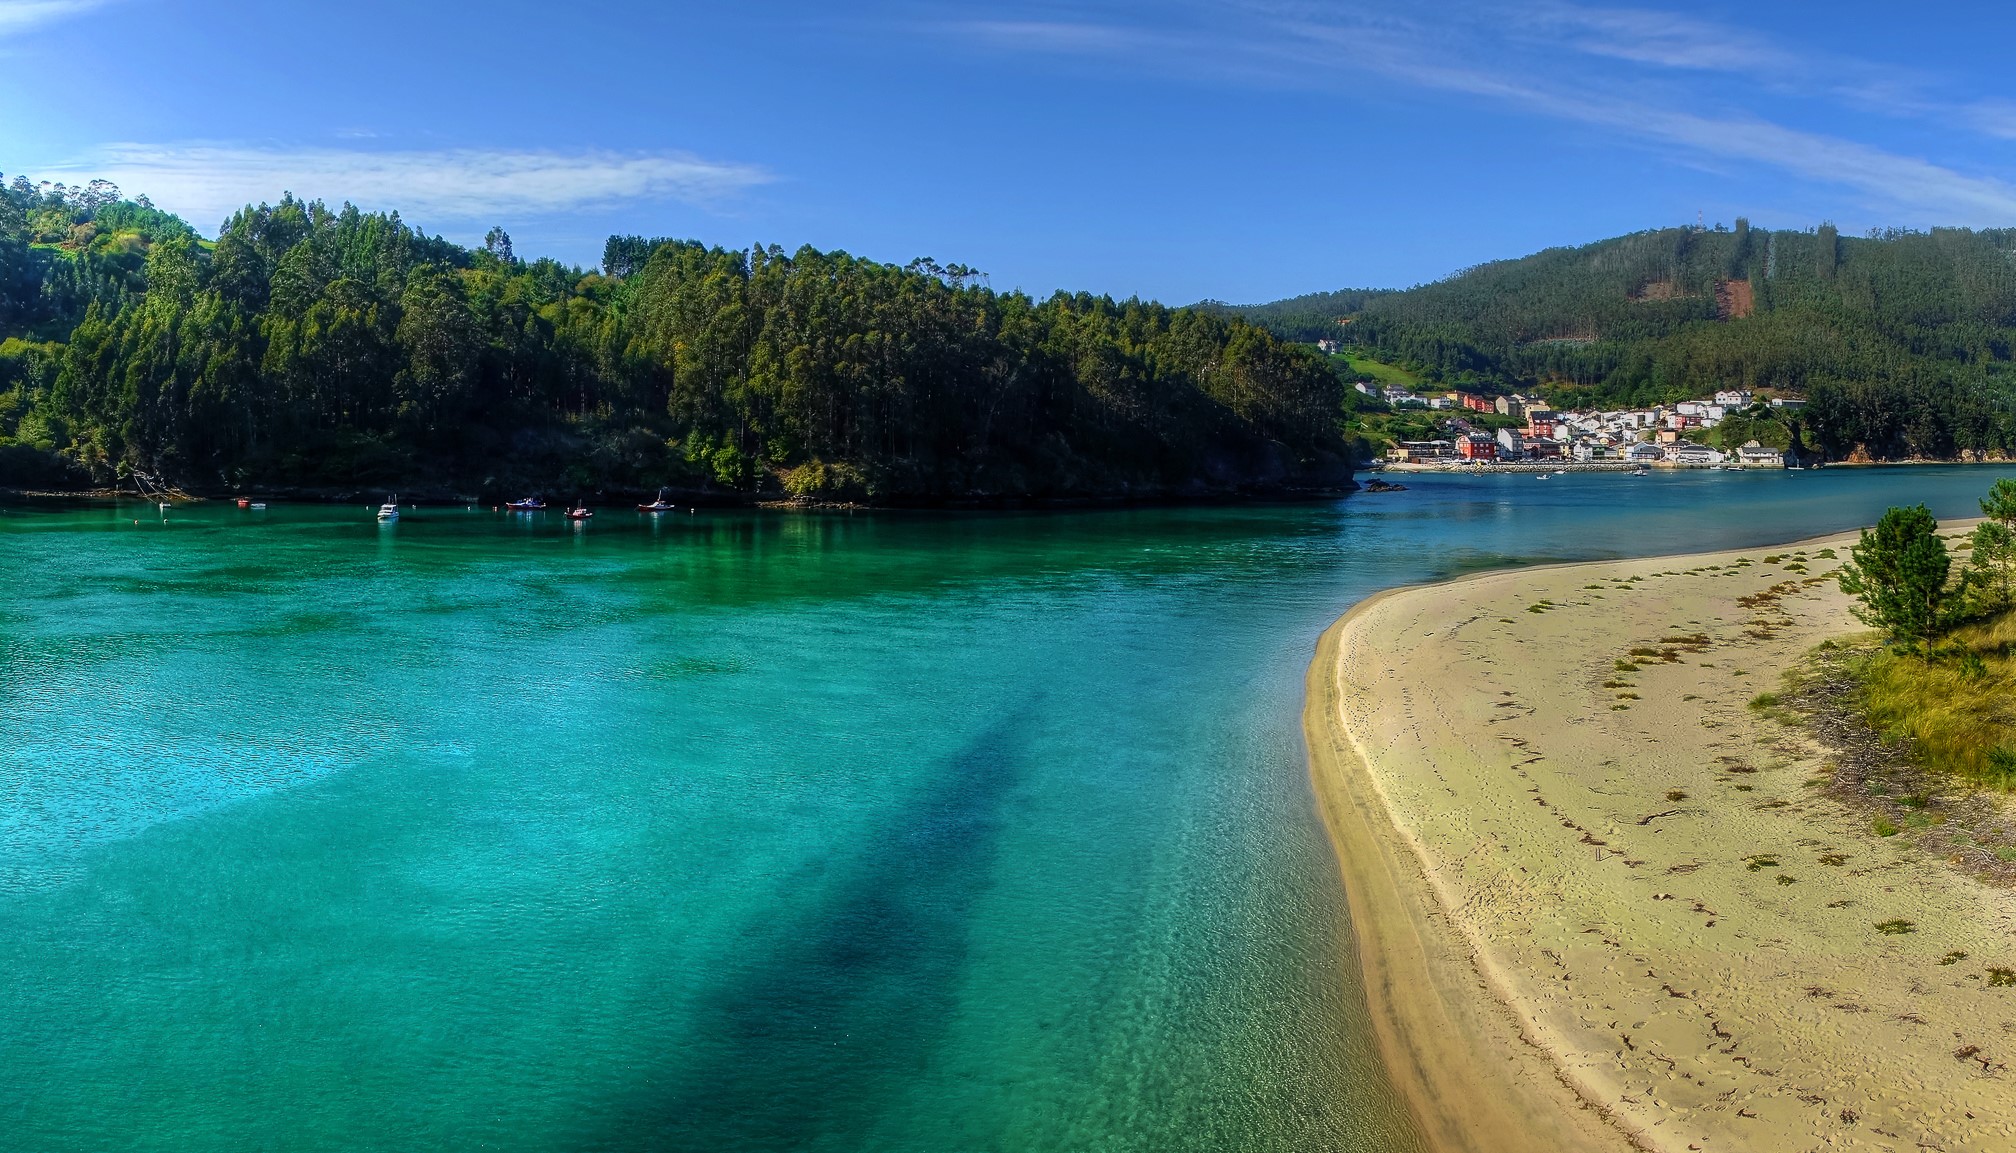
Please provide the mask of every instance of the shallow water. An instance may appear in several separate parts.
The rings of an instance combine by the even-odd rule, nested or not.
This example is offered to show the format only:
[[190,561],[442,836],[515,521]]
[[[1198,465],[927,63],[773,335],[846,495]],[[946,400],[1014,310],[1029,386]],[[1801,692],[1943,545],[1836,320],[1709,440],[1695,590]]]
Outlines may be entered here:
[[1376,589],[1500,564],[1762,545],[1866,523],[1890,503],[1928,501],[1940,515],[1968,515],[1996,471],[1952,468],[1620,477],[1409,478],[1410,492],[1299,506],[967,516],[685,514],[655,520],[607,511],[579,530],[555,517],[427,508],[382,528],[360,509],[11,505],[0,511],[0,1129],[20,1149],[204,1149],[1413,1150],[1372,1054],[1333,862],[1312,808],[1298,731],[1301,676],[1316,635],[1352,601]]

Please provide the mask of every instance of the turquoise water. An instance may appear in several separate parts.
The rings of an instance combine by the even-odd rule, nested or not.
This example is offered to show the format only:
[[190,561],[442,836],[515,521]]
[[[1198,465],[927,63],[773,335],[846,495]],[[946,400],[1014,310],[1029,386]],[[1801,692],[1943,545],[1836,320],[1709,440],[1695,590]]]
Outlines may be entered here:
[[1333,861],[1311,807],[1298,728],[1301,678],[1315,636],[1352,601],[1376,589],[1491,565],[1764,544],[1863,523],[1900,500],[1962,515],[1997,473],[1979,469],[1409,480],[1413,491],[1320,505],[980,516],[703,514],[652,520],[606,511],[591,524],[430,508],[383,528],[363,509],[11,505],[0,511],[0,1126],[6,1147],[42,1150],[1413,1150],[1371,1053]]

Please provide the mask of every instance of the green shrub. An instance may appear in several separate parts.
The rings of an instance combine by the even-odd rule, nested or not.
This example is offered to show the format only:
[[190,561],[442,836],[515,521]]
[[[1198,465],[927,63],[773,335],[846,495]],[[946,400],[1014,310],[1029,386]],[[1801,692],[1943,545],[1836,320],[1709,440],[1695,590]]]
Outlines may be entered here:
[[1935,519],[1924,505],[1888,510],[1874,529],[1864,531],[1858,544],[1851,550],[1853,559],[1839,569],[1838,579],[1844,591],[1858,599],[1857,617],[1899,640],[1919,640],[1935,635],[1945,622],[1946,585],[1951,563]]
[[857,501],[871,496],[868,480],[856,469],[846,463],[830,464],[814,459],[783,474],[782,483],[787,494],[801,500]]

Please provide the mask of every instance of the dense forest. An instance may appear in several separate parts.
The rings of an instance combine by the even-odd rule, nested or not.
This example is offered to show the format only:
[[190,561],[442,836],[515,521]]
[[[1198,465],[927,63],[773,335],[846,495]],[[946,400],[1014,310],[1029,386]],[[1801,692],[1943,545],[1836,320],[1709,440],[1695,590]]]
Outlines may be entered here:
[[1538,391],[1562,407],[1643,405],[1706,395],[1722,388],[1772,389],[1811,400],[1800,418],[1806,443],[1837,460],[1859,452],[1880,460],[2016,452],[2016,230],[1891,231],[1864,238],[1844,237],[1827,225],[1808,232],[1756,230],[1740,219],[1732,229],[1669,228],[1477,266],[1442,281],[1402,292],[1329,294],[1234,310],[1294,341],[1329,334],[1364,354],[1408,368],[1428,381],[1490,392]]
[[140,473],[197,491],[415,489],[485,493],[679,490],[737,496],[897,502],[1192,496],[1347,485],[1341,381],[1323,359],[1233,315],[1077,294],[1039,300],[983,287],[973,270],[923,259],[901,267],[806,248],[729,250],[693,242],[612,236],[599,271],[517,257],[501,228],[474,251],[422,233],[398,218],[288,198],[237,212],[210,241],[181,220],[102,182],[75,187],[0,183],[0,485],[83,487]]

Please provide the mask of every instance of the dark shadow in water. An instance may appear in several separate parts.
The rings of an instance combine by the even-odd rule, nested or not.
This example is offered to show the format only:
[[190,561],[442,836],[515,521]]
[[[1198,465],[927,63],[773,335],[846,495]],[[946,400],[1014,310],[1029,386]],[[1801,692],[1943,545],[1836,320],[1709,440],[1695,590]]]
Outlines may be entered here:
[[1006,798],[1024,774],[1024,738],[1039,709],[1034,698],[1003,717],[937,766],[928,791],[879,836],[863,840],[869,851],[846,867],[817,911],[791,923],[762,925],[752,933],[747,960],[705,992],[693,1035],[670,1039],[657,1069],[636,1070],[649,1079],[618,1099],[614,1130],[603,1134],[594,1147],[737,1151],[858,1147],[894,1092],[902,1090],[927,1069],[944,1022],[952,1010],[967,953],[969,916],[976,900],[988,887]]

